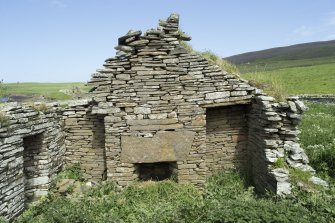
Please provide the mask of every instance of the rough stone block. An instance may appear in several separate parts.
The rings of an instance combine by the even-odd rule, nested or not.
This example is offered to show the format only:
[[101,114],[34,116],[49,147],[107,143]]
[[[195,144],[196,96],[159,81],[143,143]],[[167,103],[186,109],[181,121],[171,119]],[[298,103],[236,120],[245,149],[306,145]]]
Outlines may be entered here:
[[121,158],[122,162],[139,163],[151,163],[158,162],[173,161],[184,160],[188,154],[191,148],[194,139],[195,133],[190,131],[184,131],[180,132],[159,132],[152,138],[147,138],[128,136],[121,136],[121,143],[122,149]]

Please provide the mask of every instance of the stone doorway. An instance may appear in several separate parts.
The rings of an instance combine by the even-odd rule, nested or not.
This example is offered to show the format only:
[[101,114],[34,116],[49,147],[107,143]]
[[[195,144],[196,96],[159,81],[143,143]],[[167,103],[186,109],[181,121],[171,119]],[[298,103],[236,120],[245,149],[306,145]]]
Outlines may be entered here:
[[49,162],[48,158],[47,149],[43,143],[43,133],[40,134],[29,136],[23,138],[23,145],[24,149],[23,154],[23,158],[24,162],[23,165],[25,184],[24,186],[25,190],[25,198],[28,203],[37,199],[43,195],[47,195],[49,184]]
[[156,181],[160,181],[169,179],[172,180],[176,180],[177,165],[176,162],[158,162],[156,163],[145,163],[135,164],[135,168],[136,172],[138,175],[138,179],[141,181],[150,181],[148,180]]
[[206,140],[207,154],[206,158],[208,167],[210,171],[227,170],[234,169],[245,170],[248,160],[248,152],[247,148],[248,144],[248,123],[247,121],[248,105],[236,105],[232,106],[209,108],[206,111]]

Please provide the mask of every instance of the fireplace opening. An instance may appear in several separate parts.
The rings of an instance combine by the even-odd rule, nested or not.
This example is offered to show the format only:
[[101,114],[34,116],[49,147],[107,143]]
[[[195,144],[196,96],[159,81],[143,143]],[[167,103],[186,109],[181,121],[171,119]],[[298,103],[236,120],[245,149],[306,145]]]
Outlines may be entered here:
[[136,171],[138,175],[140,181],[150,181],[148,180],[156,181],[160,181],[169,179],[171,180],[175,180],[176,182],[176,176],[177,166],[176,162],[158,162],[156,163],[147,163],[135,164]]

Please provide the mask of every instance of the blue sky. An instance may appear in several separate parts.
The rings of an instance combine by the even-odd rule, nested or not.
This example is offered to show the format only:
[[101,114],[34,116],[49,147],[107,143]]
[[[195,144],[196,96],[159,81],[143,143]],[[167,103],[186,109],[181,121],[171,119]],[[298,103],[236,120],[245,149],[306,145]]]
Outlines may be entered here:
[[319,41],[335,39],[335,0],[279,0],[275,1],[265,0],[202,0],[144,0],[140,1],[130,0],[126,1],[100,0],[0,0],[0,78],[7,82],[26,82],[30,81],[53,82],[87,81],[95,70],[101,67],[106,58],[114,56],[118,37],[123,35],[130,29],[145,31],[158,26],[158,19],[165,19],[173,12],[181,14],[180,25],[182,30],[192,36],[191,45],[198,50],[210,50],[223,57],[251,51],[306,42]]

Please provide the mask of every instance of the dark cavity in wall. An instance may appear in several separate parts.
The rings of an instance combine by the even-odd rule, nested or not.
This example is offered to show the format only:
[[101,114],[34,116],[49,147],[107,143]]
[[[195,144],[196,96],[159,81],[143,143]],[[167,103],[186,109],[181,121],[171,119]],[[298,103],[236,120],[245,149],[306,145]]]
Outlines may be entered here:
[[24,149],[23,154],[24,163],[25,195],[26,203],[28,203],[35,200],[41,196],[47,194],[49,183],[49,163],[48,158],[47,149],[43,147],[43,133],[23,138],[23,145]]
[[177,170],[176,166],[177,166],[176,162],[159,162],[155,163],[147,163],[135,164],[135,168],[138,175],[140,181],[146,181],[150,180],[155,181],[160,181],[168,179],[175,180],[176,180],[176,170]]
[[207,147],[207,165],[210,171],[225,170],[237,169],[243,171],[246,169],[249,162],[248,153],[248,129],[247,114],[249,109],[247,105],[235,105],[232,106],[208,108],[206,112],[206,135],[207,139],[206,143]]

